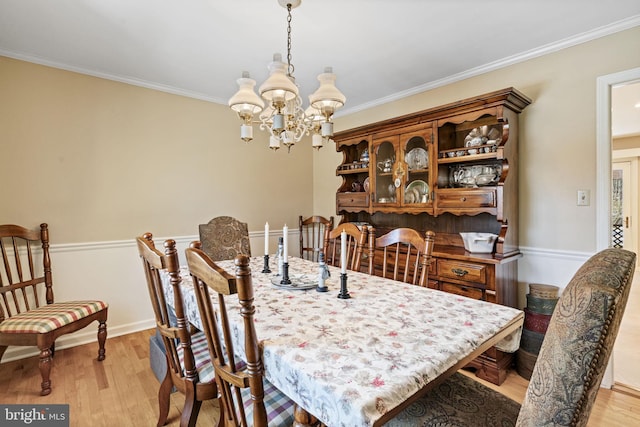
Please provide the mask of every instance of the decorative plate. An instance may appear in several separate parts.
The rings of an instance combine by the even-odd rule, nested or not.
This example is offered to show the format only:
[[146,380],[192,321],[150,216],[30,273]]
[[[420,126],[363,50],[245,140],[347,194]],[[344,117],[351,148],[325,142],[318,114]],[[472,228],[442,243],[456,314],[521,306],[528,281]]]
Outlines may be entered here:
[[429,185],[425,181],[421,180],[415,180],[408,184],[405,190],[405,194],[412,193],[417,193],[419,196],[419,198],[409,203],[420,203],[424,195],[428,196],[429,190]]
[[280,289],[291,290],[307,290],[316,288],[317,284],[317,276],[313,276],[301,274],[297,274],[291,275],[290,273],[289,277],[292,284],[281,284],[282,276],[274,276],[271,280],[272,285]]
[[368,193],[369,191],[369,177],[368,177],[364,180],[363,187],[364,191]]
[[411,150],[406,154],[405,158],[405,162],[407,163],[409,170],[426,169],[428,165],[428,153],[425,149],[417,147]]

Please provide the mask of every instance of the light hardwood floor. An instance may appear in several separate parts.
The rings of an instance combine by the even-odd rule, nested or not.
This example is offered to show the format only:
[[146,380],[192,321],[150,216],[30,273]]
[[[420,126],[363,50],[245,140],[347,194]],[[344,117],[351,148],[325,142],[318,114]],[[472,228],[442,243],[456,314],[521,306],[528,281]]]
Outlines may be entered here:
[[[37,404],[58,403],[70,405],[70,427],[128,427],[155,426],[157,419],[157,392],[159,384],[149,366],[149,347],[148,340],[154,330],[148,330],[133,334],[107,339],[107,356],[104,362],[96,362],[97,343],[57,351],[52,370],[52,394],[44,397],[39,396],[40,382],[37,357],[0,364],[0,404]],[[631,426],[640,425],[640,399],[601,388],[588,425],[592,427]],[[484,382],[519,402],[523,398],[528,382],[512,370],[504,384],[499,387]],[[198,421],[198,426],[215,426],[218,418],[218,405],[211,401],[204,403]],[[184,401],[180,393],[172,393],[168,426],[178,426],[181,408]]]

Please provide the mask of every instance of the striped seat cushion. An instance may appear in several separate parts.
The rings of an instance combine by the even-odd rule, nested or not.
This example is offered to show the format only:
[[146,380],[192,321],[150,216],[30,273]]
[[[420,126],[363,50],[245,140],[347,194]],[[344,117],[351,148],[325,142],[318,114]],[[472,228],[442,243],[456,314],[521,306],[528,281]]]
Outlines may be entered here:
[[[294,419],[294,402],[271,383],[267,380],[263,378],[264,394],[264,402],[267,414],[268,425],[277,426],[289,426],[293,425]],[[253,404],[249,387],[245,388],[241,391],[246,414],[248,420],[253,420]]]
[[100,301],[70,301],[50,304],[15,315],[0,322],[0,332],[5,333],[47,333],[57,329],[98,312],[108,307],[107,303]]
[[[191,336],[191,348],[194,355],[195,362],[200,382],[205,383],[213,382],[215,379],[215,375],[213,365],[211,361],[210,355],[205,334],[202,332],[197,332]],[[178,345],[178,354],[181,365],[184,370],[184,360],[182,347]]]

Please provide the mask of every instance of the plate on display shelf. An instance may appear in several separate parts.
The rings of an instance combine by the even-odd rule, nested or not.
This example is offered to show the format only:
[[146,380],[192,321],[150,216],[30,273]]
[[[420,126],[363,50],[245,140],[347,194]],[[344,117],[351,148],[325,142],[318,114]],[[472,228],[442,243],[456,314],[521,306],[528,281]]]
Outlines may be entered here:
[[290,290],[307,290],[316,288],[318,280],[317,275],[294,274],[290,274],[289,276],[291,283],[289,284],[281,284],[282,276],[279,275],[272,277],[271,282],[276,288]]
[[364,191],[368,193],[369,191],[369,177],[368,177],[364,180],[363,187]]
[[409,170],[413,170],[426,169],[428,164],[428,152],[424,149],[419,147],[411,150],[406,154],[405,158],[405,162],[407,163]]
[[413,203],[417,203],[423,200],[423,198],[426,194],[428,200],[429,189],[429,185],[425,181],[421,180],[415,180],[408,184],[405,190],[405,194],[410,193],[418,193],[419,199],[414,201]]

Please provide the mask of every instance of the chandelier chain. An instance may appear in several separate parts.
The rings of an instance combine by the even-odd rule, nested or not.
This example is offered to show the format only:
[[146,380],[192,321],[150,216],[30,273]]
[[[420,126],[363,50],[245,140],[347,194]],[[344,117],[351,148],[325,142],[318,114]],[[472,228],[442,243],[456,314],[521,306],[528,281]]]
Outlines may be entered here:
[[292,44],[291,39],[291,23],[292,21],[291,6],[290,2],[287,5],[288,16],[287,17],[287,62],[288,66],[287,71],[289,77],[292,77],[294,72],[294,67],[292,63],[291,44]]

